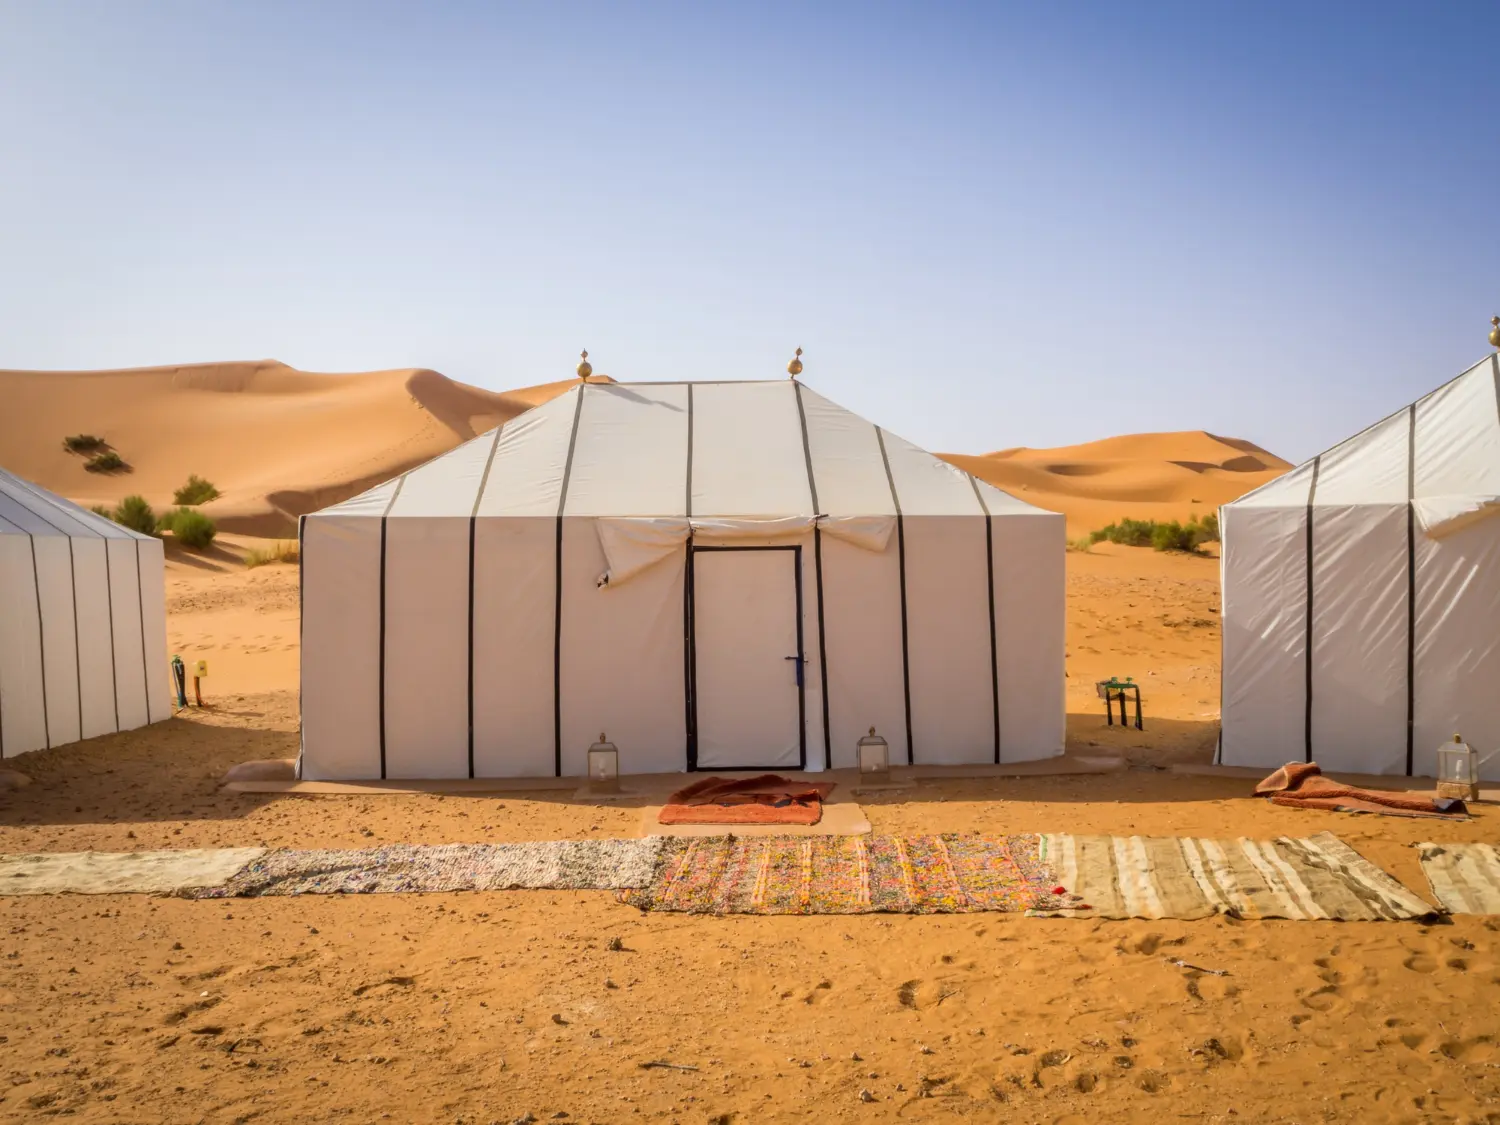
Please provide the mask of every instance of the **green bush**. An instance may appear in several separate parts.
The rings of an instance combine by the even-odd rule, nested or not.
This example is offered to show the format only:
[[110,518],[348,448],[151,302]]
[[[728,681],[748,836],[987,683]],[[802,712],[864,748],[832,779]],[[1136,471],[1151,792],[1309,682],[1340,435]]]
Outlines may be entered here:
[[211,518],[192,508],[180,507],[163,516],[159,526],[164,530],[170,530],[177,541],[189,547],[200,550],[207,547],[216,537],[216,526]]
[[78,453],[92,452],[102,449],[106,444],[103,438],[87,434],[65,436],[64,443],[66,448],[70,451]]
[[96,514],[108,519],[114,520],[113,511],[104,505],[92,505],[89,510]]
[[108,450],[96,454],[85,464],[85,470],[93,472],[113,472],[126,468],[125,463],[118,453],[112,450]]
[[1195,534],[1192,525],[1185,527],[1178,521],[1174,520],[1169,522],[1157,522],[1153,528],[1151,535],[1151,546],[1158,551],[1176,551],[1191,552],[1196,549]]
[[157,519],[151,507],[141,495],[131,495],[124,498],[110,515],[112,519],[123,526],[143,534],[154,535],[158,534]]
[[218,489],[210,482],[194,474],[189,477],[186,484],[174,492],[174,502],[179,505],[197,505],[216,499],[221,495]]
[[1176,521],[1157,521],[1126,518],[1090,533],[1087,545],[1107,541],[1128,546],[1142,547],[1149,546],[1158,551],[1197,552],[1203,543],[1220,541],[1217,514],[1210,514],[1200,519],[1193,515],[1186,524]]

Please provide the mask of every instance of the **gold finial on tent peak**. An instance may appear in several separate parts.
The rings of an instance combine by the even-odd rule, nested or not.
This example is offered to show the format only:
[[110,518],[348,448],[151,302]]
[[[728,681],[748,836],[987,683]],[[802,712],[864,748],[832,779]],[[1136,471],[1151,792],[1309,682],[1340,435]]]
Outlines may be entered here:
[[1491,323],[1492,328],[1488,335],[1489,343],[1494,347],[1500,350],[1500,316],[1492,317]]
[[580,352],[580,361],[576,369],[578,377],[586,383],[592,373],[592,367],[587,358],[588,354],[587,349]]
[[787,370],[791,378],[795,379],[803,370],[803,365],[800,358],[803,350],[797,346],[794,357],[787,366]]

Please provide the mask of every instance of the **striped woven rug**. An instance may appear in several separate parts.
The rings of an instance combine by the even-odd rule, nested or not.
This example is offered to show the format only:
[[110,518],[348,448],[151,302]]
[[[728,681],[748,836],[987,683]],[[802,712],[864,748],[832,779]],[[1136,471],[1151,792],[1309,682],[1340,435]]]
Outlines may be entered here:
[[1039,857],[1054,870],[1058,882],[1077,894],[1088,908],[1036,909],[1033,913],[1055,916],[1192,919],[1221,913],[1246,918],[1362,920],[1408,920],[1432,917],[1434,908],[1326,831],[1310,838],[1281,837],[1274,840],[1084,836],[1049,834],[1043,836]]
[[1418,845],[1420,863],[1434,896],[1445,911],[1455,914],[1500,914],[1500,850],[1495,845],[1484,843],[1458,843],[1438,844],[1425,842]]

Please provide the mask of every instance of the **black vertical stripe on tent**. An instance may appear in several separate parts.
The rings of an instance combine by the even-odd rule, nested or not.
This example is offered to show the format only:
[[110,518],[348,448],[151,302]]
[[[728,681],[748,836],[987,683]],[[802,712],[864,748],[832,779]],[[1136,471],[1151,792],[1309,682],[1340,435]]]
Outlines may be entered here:
[[1410,406],[1408,436],[1407,562],[1408,566],[1407,580],[1407,623],[1408,627],[1406,672],[1407,676],[1406,758],[1406,775],[1413,775],[1414,753],[1416,587],[1415,565],[1416,561],[1414,496],[1415,470],[1416,404]]
[[914,764],[914,757],[909,659],[907,590],[904,536],[904,519],[884,440],[883,430],[876,425],[876,434],[897,518],[898,552],[901,615],[903,691],[907,748],[907,764]]
[[387,521],[402,488],[407,474],[402,474],[397,480],[396,486],[380,518],[379,565],[378,694],[379,750],[380,778],[385,780],[387,772],[386,687],[387,675],[386,633],[387,601]]
[[989,628],[992,696],[993,710],[993,742],[994,764],[1001,764],[1001,736],[998,676],[998,656],[996,606],[994,587],[993,515],[983,497],[976,478],[971,474],[967,474],[985,516],[986,524],[987,584],[989,615]]
[[45,642],[44,638],[45,628],[41,605],[39,576],[35,548],[35,535],[27,534],[30,542],[33,567],[34,591],[38,617],[38,636],[41,664],[40,664],[44,726],[44,734],[47,748],[51,749],[49,709],[47,695],[47,672],[45,658]]
[[1314,458],[1306,512],[1306,608],[1305,631],[1305,696],[1304,727],[1305,761],[1310,763],[1313,759],[1312,722],[1314,668],[1313,664],[1314,590],[1314,503],[1322,455]]
[[562,777],[561,656],[563,580],[563,519],[580,420],[585,384],[580,384],[558,502],[556,522],[555,561],[554,681],[554,762],[555,776]]
[[824,590],[820,527],[817,522],[820,512],[814,471],[810,451],[810,441],[803,400],[801,383],[793,382],[797,404],[814,521],[814,553],[819,641],[820,685],[823,739],[823,764],[825,769],[831,769],[831,730],[825,630]]
[[[683,629],[684,647],[685,764],[688,771],[695,770],[697,757],[693,668],[693,580],[691,523],[689,522],[684,571]],[[692,514],[692,476],[694,443],[693,384],[687,383],[687,447],[684,513],[690,522]]]
[[306,662],[300,659],[300,654],[305,652],[305,617],[304,604],[306,552],[305,543],[305,533],[306,515],[300,515],[297,519],[298,561],[299,657],[298,709],[299,719],[299,750],[295,765],[295,778],[301,781],[305,744],[304,728],[301,718],[303,714],[303,676]]
[[378,688],[379,756],[380,778],[385,780],[387,771],[386,692],[386,619],[387,601],[386,590],[387,552],[387,515],[383,514],[380,519],[379,564],[379,635]]
[[74,556],[74,542],[71,535],[68,539],[70,568],[70,581],[73,605],[73,617],[75,640],[75,672],[76,676],[79,726],[79,740],[83,739],[83,719],[81,673],[81,644],[78,619],[76,566]]
[[468,775],[472,779],[475,775],[474,752],[474,648],[475,626],[475,572],[477,515],[503,431],[504,426],[496,428],[494,441],[487,458],[471,511],[469,527],[468,557],[467,686],[467,753]]
[[143,683],[143,700],[146,710],[146,721],[148,725],[151,721],[149,675],[144,618],[143,580],[140,555],[143,540],[138,538],[136,542],[136,588],[138,608],[138,616],[140,624]]
[[110,548],[111,538],[104,538],[104,547],[106,566],[106,586],[110,632],[110,666],[116,728],[116,733],[120,732],[117,661],[116,644],[113,615],[112,566],[110,558]]

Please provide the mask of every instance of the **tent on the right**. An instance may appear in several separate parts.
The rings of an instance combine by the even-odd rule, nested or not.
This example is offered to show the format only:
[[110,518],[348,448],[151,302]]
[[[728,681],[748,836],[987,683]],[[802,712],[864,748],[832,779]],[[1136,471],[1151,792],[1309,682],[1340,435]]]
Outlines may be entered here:
[[[1293,761],[1315,761],[1328,772],[1434,776],[1438,747],[1458,734],[1482,756],[1500,747],[1500,358],[1493,354],[1432,393],[1220,510],[1223,647],[1220,763],[1271,768]],[[1481,770],[1486,779],[1500,779],[1499,754]]]

